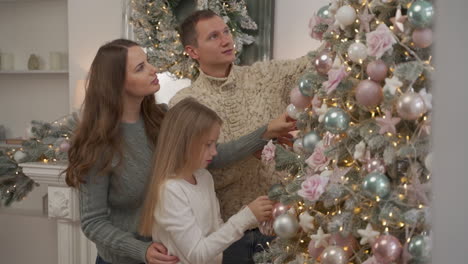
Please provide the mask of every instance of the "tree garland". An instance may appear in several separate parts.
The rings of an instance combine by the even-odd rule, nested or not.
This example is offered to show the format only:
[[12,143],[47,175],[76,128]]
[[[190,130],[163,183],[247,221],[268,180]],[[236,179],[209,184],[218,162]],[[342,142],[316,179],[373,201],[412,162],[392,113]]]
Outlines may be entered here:
[[[189,57],[181,43],[177,29],[180,22],[176,17],[178,8],[181,8],[181,0],[132,0],[130,4],[131,6],[131,13],[129,17],[130,23],[133,24],[136,41],[144,47],[147,51],[149,62],[157,67],[159,72],[163,72],[167,71],[173,74],[178,78],[188,78],[193,80],[197,77],[199,72],[196,62]],[[257,30],[257,25],[247,13],[247,9],[245,0],[193,0],[197,10],[210,9],[222,17],[233,33],[236,52],[236,57],[239,58],[244,45],[248,45],[254,42],[254,37],[245,32],[247,30]]]
[[34,187],[40,185],[22,172],[21,163],[30,162],[43,162],[43,163],[67,161],[68,157],[67,152],[70,146],[69,139],[77,125],[78,121],[78,113],[74,113],[51,123],[33,120],[28,130],[28,140],[24,141],[20,147],[7,148],[4,150],[0,150],[0,201],[4,206],[9,206],[14,202],[23,200]]

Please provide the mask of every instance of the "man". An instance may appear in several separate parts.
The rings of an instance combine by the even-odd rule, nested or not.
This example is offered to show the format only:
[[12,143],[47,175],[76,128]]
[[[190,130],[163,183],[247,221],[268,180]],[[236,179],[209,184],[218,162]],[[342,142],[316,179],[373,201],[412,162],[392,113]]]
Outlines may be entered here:
[[[170,101],[171,106],[189,96],[193,97],[218,113],[223,120],[223,124],[219,142],[226,142],[240,137],[267,123],[272,119],[284,113],[289,101],[289,95],[290,91],[307,68],[310,60],[305,56],[296,60],[259,62],[251,66],[237,66],[232,64],[235,59],[234,42],[229,28],[220,16],[209,10],[200,10],[187,17],[181,25],[180,29],[181,41],[190,57],[196,60],[199,64],[200,74],[190,87],[181,90]],[[280,181],[278,175],[274,173],[257,158],[253,156],[222,169],[211,170],[213,175],[223,217],[225,221],[243,206],[260,194],[266,194],[271,185]],[[236,251],[241,251],[242,243],[263,243],[271,238],[261,235],[257,229],[232,246]],[[223,263],[254,263],[237,259],[235,261],[223,260]]]

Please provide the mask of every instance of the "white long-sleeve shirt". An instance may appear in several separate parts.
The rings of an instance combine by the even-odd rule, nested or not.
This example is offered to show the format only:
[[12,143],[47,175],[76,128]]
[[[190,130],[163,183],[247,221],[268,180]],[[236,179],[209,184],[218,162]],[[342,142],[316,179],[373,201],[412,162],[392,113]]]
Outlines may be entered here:
[[219,203],[217,199],[211,174],[206,169],[200,169],[194,173],[197,183],[194,185],[182,179],[171,179],[164,185],[161,199],[162,203],[154,213],[155,223],[152,234],[153,238],[165,245],[169,253],[178,257],[183,264],[222,264],[222,252],[234,242],[241,238],[245,231],[257,224],[256,218],[252,212],[247,206],[234,215],[224,225],[221,217]]

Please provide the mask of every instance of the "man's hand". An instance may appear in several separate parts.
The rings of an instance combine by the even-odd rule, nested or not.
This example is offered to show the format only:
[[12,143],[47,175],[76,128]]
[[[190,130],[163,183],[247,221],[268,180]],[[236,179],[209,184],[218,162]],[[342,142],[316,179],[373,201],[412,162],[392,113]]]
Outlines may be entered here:
[[289,118],[287,114],[283,112],[283,114],[276,118],[270,121],[268,125],[267,130],[263,135],[263,139],[270,140],[268,139],[273,139],[281,137],[285,137],[289,138],[292,136],[287,133],[296,129],[296,121]]

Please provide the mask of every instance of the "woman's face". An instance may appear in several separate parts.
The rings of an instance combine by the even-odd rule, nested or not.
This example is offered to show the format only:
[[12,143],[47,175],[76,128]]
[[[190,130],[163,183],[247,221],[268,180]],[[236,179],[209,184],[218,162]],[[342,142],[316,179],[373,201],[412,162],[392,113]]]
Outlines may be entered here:
[[126,71],[126,75],[124,87],[124,91],[125,95],[132,97],[144,97],[156,93],[160,88],[159,81],[156,74],[156,68],[148,63],[146,54],[141,47],[137,46],[132,47],[128,48],[127,59]]

